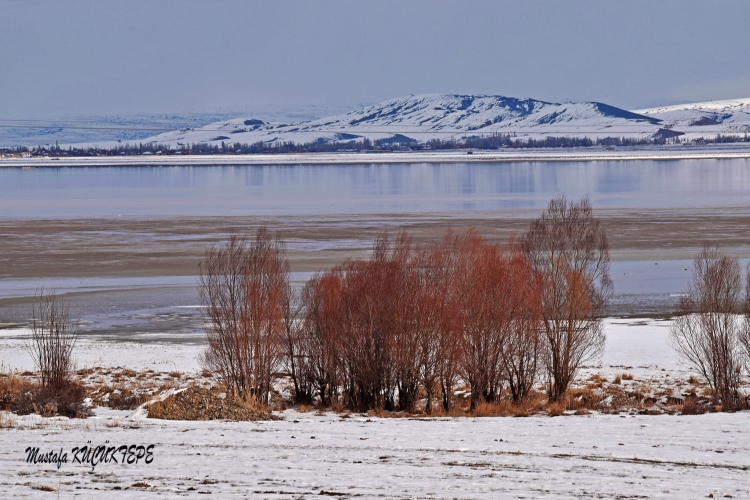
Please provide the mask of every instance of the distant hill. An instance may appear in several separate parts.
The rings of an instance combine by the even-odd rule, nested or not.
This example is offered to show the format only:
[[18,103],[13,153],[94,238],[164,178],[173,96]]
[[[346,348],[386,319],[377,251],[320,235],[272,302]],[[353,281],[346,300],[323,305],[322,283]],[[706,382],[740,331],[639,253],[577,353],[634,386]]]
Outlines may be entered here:
[[[555,103],[532,99],[481,95],[426,94],[401,97],[358,109],[345,114],[312,120],[289,122],[266,120],[250,116],[215,122],[199,127],[184,128],[141,139],[143,143],[155,142],[177,148],[191,144],[242,144],[292,142],[299,144],[315,142],[340,142],[365,139],[404,143],[434,139],[459,139],[497,134],[508,134],[517,139],[553,137],[588,137],[592,139],[610,137],[641,138],[668,138],[680,136],[689,139],[702,137],[713,138],[718,134],[737,135],[750,132],[750,99],[743,99],[690,104],[630,111],[599,102]],[[114,144],[98,142],[87,144],[108,147]]]
[[750,98],[738,99],[685,104],[639,110],[634,112],[662,120],[663,125],[683,132],[690,136],[702,136],[711,137],[717,134],[738,134],[750,132]]
[[177,146],[181,144],[234,142],[245,143],[287,141],[302,143],[317,141],[343,141],[362,138],[383,139],[401,136],[420,141],[432,139],[497,134],[513,134],[517,137],[564,136],[618,136],[651,135],[659,130],[661,120],[598,102],[564,103],[553,103],[526,98],[522,99],[502,96],[425,94],[408,96],[386,101],[341,115],[296,123],[281,123],[248,118],[242,118],[213,123],[200,128],[179,130],[154,136],[147,140]]

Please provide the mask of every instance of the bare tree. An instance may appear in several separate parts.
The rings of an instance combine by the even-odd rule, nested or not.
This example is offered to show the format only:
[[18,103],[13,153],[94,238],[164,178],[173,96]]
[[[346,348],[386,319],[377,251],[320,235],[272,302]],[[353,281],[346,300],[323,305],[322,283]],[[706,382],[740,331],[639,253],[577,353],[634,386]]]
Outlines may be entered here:
[[481,237],[472,231],[457,235],[456,253],[457,271],[454,276],[461,326],[460,346],[461,350],[460,365],[462,378],[469,384],[471,391],[471,409],[475,408],[481,401],[493,402],[500,393],[502,384],[502,359],[501,354],[509,331],[511,309],[507,306],[512,294],[509,288],[508,261],[496,246],[486,244]]
[[27,349],[33,358],[35,367],[40,373],[42,388],[55,391],[63,389],[68,385],[73,367],[72,353],[78,338],[78,323],[71,320],[70,315],[70,303],[56,294],[54,290],[47,292],[42,287],[35,295],[32,307],[32,335],[27,345]]
[[300,378],[309,381],[310,386],[303,399],[307,399],[311,402],[315,392],[319,396],[321,404],[325,406],[338,402],[339,387],[342,383],[343,373],[342,321],[341,312],[343,285],[341,273],[331,271],[321,274],[316,274],[307,282],[302,291],[302,299],[304,309],[297,350],[297,356]]
[[510,259],[510,285],[513,292],[510,302],[511,312],[511,324],[502,349],[502,364],[505,378],[508,383],[513,401],[518,402],[527,397],[538,378],[544,349],[541,316],[541,281],[538,273],[533,270],[527,257],[515,248]]
[[605,230],[594,216],[589,199],[584,197],[580,202],[568,202],[563,195],[551,200],[546,210],[532,224],[520,241],[522,248],[541,277],[541,313],[544,326],[549,399],[556,402],[560,400],[583,363],[602,354],[606,339],[602,328],[601,319],[612,291],[612,284],[609,273],[609,248]]
[[421,384],[427,396],[425,406],[426,413],[431,413],[441,386],[446,388],[443,397],[443,406],[445,410],[450,410],[451,392],[458,370],[458,352],[455,333],[456,329],[452,322],[456,317],[451,299],[451,290],[450,269],[447,263],[447,253],[442,245],[435,244],[416,253],[414,266],[417,282],[417,297],[415,301],[414,310],[417,324],[418,348],[418,359],[420,370]]
[[750,369],[750,264],[748,264],[746,272],[746,285],[745,292],[744,315],[744,319],[740,336],[740,340],[743,350],[745,365],[746,369]]
[[309,361],[309,356],[305,349],[307,345],[304,338],[305,331],[303,318],[301,318],[303,306],[302,298],[287,282],[287,290],[284,300],[285,304],[284,311],[282,341],[286,373],[292,381],[294,388],[294,402],[300,404],[311,404],[313,397],[313,384],[307,368]]
[[680,300],[679,313],[670,330],[670,341],[672,346],[685,361],[702,375],[726,408],[733,408],[737,403],[741,359],[740,355],[742,330],[742,321],[739,315],[741,287],[740,268],[738,260],[723,254],[718,248],[706,245],[694,260],[693,281],[685,296]]
[[209,249],[199,267],[200,297],[205,308],[208,346],[200,358],[204,368],[217,374],[232,394],[243,397],[250,396],[264,403],[268,402],[273,375],[279,367],[282,353],[282,339],[289,302],[288,263],[284,256],[284,246],[277,237],[272,237],[266,228],[260,228],[252,240],[234,234],[224,247]]

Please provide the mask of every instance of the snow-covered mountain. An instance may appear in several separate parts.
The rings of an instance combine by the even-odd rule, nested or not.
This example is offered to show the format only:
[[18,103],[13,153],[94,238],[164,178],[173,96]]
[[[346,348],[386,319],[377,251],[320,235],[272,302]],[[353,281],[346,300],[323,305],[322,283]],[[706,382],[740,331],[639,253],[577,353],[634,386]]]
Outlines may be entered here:
[[746,132],[750,131],[750,98],[694,103],[639,110],[634,112],[662,120],[664,125],[689,133],[703,133],[698,131],[711,131],[718,133]]
[[750,130],[750,99],[657,108],[633,112],[598,102],[554,103],[526,98],[522,99],[502,96],[425,94],[401,97],[332,117],[294,123],[273,122],[254,118],[241,118],[212,123],[203,127],[177,130],[144,139],[174,147],[199,143],[246,143],[288,141],[299,143],[318,141],[343,141],[365,138],[374,139],[407,138],[419,141],[440,138],[479,136],[497,133],[510,134],[520,138],[552,136],[627,137],[650,137],[667,127],[677,132],[717,133],[734,133]]

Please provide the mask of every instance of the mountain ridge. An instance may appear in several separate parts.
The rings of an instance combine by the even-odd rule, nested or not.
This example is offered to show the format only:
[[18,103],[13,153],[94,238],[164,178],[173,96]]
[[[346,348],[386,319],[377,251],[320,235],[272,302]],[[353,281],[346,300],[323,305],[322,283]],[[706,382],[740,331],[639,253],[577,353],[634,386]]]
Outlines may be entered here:
[[667,129],[682,128],[670,132],[670,136],[750,132],[750,99],[737,99],[710,106],[707,102],[631,111],[596,101],[557,103],[533,99],[493,95],[451,94],[417,94],[391,99],[339,115],[294,123],[276,122],[246,117],[212,123],[203,127],[175,130],[147,138],[142,142],[152,142],[178,147],[199,143],[216,144],[220,142],[250,144],[260,142],[270,144],[281,142],[308,143],[318,141],[329,142],[367,139],[374,140],[392,140],[397,136],[419,141],[491,134],[509,134],[522,139],[550,136],[587,137],[657,137]]

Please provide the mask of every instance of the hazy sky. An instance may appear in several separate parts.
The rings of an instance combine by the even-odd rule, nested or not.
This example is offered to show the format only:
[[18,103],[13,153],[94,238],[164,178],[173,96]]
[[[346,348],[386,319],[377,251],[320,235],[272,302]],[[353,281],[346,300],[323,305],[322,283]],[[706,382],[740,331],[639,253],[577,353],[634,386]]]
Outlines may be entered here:
[[528,1],[268,1],[200,1],[186,0],[68,1],[0,0],[0,118],[51,117],[69,113],[91,114],[214,111],[257,106],[287,108],[301,105],[354,106],[414,93],[469,93],[498,94],[555,101],[596,100],[631,109],[671,103],[750,96],[750,1]]

